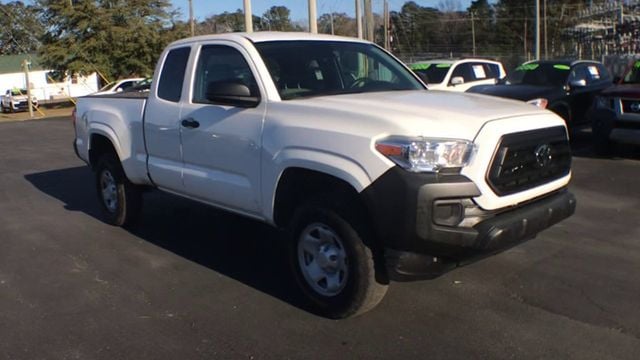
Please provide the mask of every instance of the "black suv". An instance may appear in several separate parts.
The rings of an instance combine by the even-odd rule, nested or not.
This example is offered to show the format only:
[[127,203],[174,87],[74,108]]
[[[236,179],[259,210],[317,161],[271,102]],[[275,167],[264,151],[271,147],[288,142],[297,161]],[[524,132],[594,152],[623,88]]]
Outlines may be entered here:
[[612,86],[612,77],[603,64],[595,61],[588,61],[547,60],[527,62],[519,66],[497,85],[483,85],[470,88],[468,92],[478,93],[526,101],[555,112],[563,118],[569,126],[588,122],[585,116],[586,111],[590,108],[596,96],[604,89]]

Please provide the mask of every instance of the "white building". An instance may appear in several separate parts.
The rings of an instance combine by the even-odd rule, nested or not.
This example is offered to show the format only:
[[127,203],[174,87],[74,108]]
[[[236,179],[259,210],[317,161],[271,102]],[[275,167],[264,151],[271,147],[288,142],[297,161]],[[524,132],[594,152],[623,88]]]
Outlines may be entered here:
[[23,89],[27,88],[25,73],[21,63],[26,59],[31,63],[29,74],[29,80],[31,92],[40,101],[60,100],[72,97],[77,97],[86,95],[98,91],[98,77],[96,73],[85,76],[60,76],[59,73],[43,68],[39,63],[36,55],[6,55],[0,57],[0,94],[4,94],[6,90],[16,88]]

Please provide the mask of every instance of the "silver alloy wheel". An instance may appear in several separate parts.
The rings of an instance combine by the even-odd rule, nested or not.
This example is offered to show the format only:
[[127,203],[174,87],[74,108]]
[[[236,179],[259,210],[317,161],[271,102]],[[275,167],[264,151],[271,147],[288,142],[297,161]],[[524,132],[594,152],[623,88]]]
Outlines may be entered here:
[[105,206],[109,212],[114,213],[117,211],[118,204],[117,185],[115,180],[113,176],[110,171],[106,169],[102,171],[100,178],[100,185],[103,202]]
[[339,236],[327,225],[320,223],[313,223],[308,226],[301,232],[297,247],[298,261],[302,274],[309,285],[317,293],[324,296],[334,296],[339,294],[345,287],[348,277],[348,260],[345,248]]

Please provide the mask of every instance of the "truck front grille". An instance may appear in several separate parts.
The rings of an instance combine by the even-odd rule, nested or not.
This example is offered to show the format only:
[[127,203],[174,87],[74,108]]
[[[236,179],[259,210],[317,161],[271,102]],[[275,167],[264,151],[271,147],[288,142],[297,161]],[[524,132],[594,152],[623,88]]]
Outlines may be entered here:
[[551,127],[553,128],[540,129],[509,134],[502,137],[492,160],[486,179],[487,183],[498,196],[508,195],[539,186],[565,176],[570,172],[571,160],[571,151],[564,126]]

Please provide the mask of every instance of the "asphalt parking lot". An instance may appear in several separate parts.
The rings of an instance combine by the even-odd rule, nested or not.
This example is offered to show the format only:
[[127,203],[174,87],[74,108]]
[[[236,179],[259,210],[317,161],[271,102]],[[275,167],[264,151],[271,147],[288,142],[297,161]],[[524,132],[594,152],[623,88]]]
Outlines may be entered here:
[[302,358],[341,359],[349,358],[492,359],[640,359],[640,157],[633,148],[617,158],[599,159],[590,152],[588,132],[575,135],[574,179],[571,188],[578,198],[577,214],[523,245],[429,281],[394,283],[380,306],[364,316],[341,321],[322,319],[306,311],[295,291],[278,244],[277,232],[261,224],[158,192],[146,193],[141,225],[129,230],[112,227],[100,221],[91,172],[72,152],[73,129],[67,116],[40,120],[0,122],[0,359],[213,359],[224,358],[269,359]]

